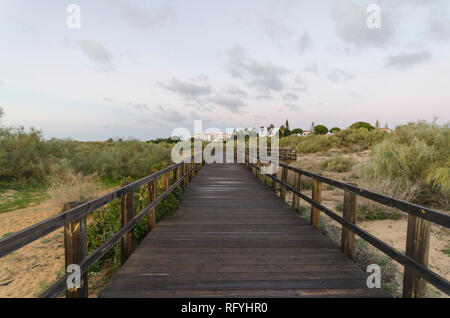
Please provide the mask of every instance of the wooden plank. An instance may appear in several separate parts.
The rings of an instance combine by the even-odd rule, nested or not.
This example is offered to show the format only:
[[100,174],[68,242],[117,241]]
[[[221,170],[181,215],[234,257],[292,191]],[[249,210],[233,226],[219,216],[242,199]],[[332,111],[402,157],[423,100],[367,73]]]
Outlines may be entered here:
[[[80,219],[70,223],[64,227],[64,236],[65,258],[65,268],[67,273],[67,267],[72,264],[79,264],[87,255],[87,229],[86,216],[84,216]],[[88,298],[88,278],[87,274],[81,276],[81,288],[66,288],[66,298]],[[84,202],[70,202],[63,205],[63,211],[67,211],[77,206],[80,206]]]
[[[298,189],[296,190],[301,191],[301,174],[297,173],[295,173],[295,189]],[[299,209],[300,205],[300,198],[298,195],[294,194],[293,195],[293,207],[296,211]]]
[[314,173],[282,163],[279,163],[280,167],[286,168],[290,170],[320,181],[323,183],[345,190],[352,192],[360,196],[387,206],[398,209],[404,212],[443,226],[449,228],[450,228],[450,215],[440,211],[431,208],[408,202],[397,199],[381,194],[373,192],[351,184],[342,182],[325,177],[319,174]]
[[[285,203],[286,197],[286,192],[287,194],[286,186],[282,184],[281,185],[280,197]],[[284,167],[280,168],[282,169],[281,181],[285,183],[287,183],[287,177],[288,169]]]
[[[121,223],[122,227],[131,221],[134,216],[134,192],[129,192],[122,197],[121,206]],[[132,253],[134,249],[134,230],[132,229],[126,234],[122,237],[121,242],[121,260],[122,266]],[[126,182],[123,184],[126,185]]]
[[[148,198],[149,204],[155,201],[157,196],[157,189],[156,180],[152,180],[148,185]],[[148,215],[148,221],[149,231],[151,231],[156,225],[156,208],[153,208]]]
[[[313,206],[311,207],[311,211],[310,224],[313,225],[318,231],[320,228],[320,211],[317,207]],[[321,182],[317,180],[313,180],[313,184],[312,199],[316,202],[320,204],[322,200],[321,195]]]
[[[405,254],[426,267],[427,267],[428,263],[430,236],[431,225],[429,221],[416,217],[412,215],[408,215],[407,238]],[[412,298],[422,298],[426,296],[426,282],[420,274],[413,268],[409,266],[405,266],[403,285],[403,297]]]
[[162,220],[144,240],[102,293],[101,297],[158,297],[162,295],[175,295],[179,297],[193,297],[204,292],[223,296],[263,294],[267,297],[283,295],[305,296],[309,294],[330,295],[331,290],[346,290],[335,294],[342,296],[361,295],[365,297],[379,295],[379,291],[366,290],[365,280],[366,274],[341,253],[330,241],[301,219],[268,188],[240,164],[211,164],[204,167],[184,193],[179,212]]
[[[344,192],[343,214],[343,218],[352,223],[352,224],[356,224],[356,196],[354,193],[347,191]],[[341,241],[341,251],[347,256],[351,259],[354,259],[354,248],[355,234],[349,229],[343,226],[342,228]]]

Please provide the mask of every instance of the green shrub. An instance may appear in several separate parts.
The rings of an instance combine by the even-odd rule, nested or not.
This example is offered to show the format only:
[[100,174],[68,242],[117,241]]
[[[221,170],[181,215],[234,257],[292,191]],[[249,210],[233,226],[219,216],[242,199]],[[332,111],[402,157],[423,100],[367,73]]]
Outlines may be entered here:
[[450,195],[450,131],[449,124],[441,125],[421,121],[396,128],[394,133],[373,148],[373,155],[371,161],[361,166],[360,173],[362,179],[378,191],[404,199],[409,199],[419,203],[448,207],[448,199]]
[[324,135],[328,133],[328,128],[326,126],[322,125],[316,125],[314,128],[314,133],[320,135]]
[[67,139],[63,140],[57,139],[43,140],[41,131],[33,129],[27,132],[22,126],[18,128],[1,128],[0,133],[0,176],[1,180],[24,181],[36,181],[42,183],[46,183],[51,175],[65,174],[70,171],[87,175],[95,173],[105,181],[117,181],[129,176],[134,179],[142,177],[149,173],[155,163],[165,161],[169,163],[172,144],[163,142],[156,144],[142,142],[135,140],[108,143],[80,142]]
[[[99,209],[93,212],[89,220],[87,233],[88,245],[88,251],[91,252],[98,248],[108,239],[121,228],[121,199],[114,201]],[[178,210],[181,197],[181,190],[177,188],[158,204],[156,218],[157,222],[166,216],[172,214]],[[90,268],[92,272],[98,272],[105,263],[110,262],[114,265],[120,264],[120,241],[100,260]],[[135,212],[136,214],[149,205],[147,187],[144,186],[134,192],[135,204]],[[149,231],[148,224],[148,217],[146,216],[134,227],[134,238],[137,245],[142,241]],[[162,180],[158,180],[157,192],[158,196],[163,193],[162,186]],[[161,169],[160,165],[155,165],[153,169],[157,170]]]
[[345,158],[344,156],[340,155],[339,155],[329,159],[322,163],[321,168],[326,171],[337,172],[345,172],[349,171],[353,167],[355,163],[353,159],[349,158]]
[[366,122],[359,121],[352,124],[349,128],[352,129],[366,128],[367,129],[370,131],[376,129],[372,125]]
[[300,137],[299,142],[297,145],[296,149],[298,153],[315,153],[320,151],[323,152],[328,150],[336,145],[336,141],[335,136],[319,135],[310,134],[306,136]]
[[335,133],[339,131],[340,131],[342,130],[338,127],[334,127],[330,129],[331,134],[332,133]]
[[336,132],[334,136],[337,138],[337,144],[341,147],[353,147],[357,150],[367,149],[372,146],[376,144],[381,142],[384,138],[388,136],[387,132],[380,130],[370,130],[366,128],[358,128],[354,129],[349,129],[343,130]]
[[402,214],[398,211],[394,209],[387,207],[371,202],[365,202],[365,204],[358,205],[357,210],[357,216],[358,220],[364,221],[371,220],[383,220],[388,219],[397,220],[401,218]]

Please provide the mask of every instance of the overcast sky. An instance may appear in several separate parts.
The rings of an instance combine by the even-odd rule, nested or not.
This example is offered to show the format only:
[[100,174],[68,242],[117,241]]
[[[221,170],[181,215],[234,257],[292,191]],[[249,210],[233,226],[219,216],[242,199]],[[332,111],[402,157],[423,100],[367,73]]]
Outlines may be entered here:
[[[309,129],[312,122],[344,128],[359,120],[386,123],[391,127],[420,119],[432,120],[436,115],[441,123],[450,120],[450,0],[354,0],[225,0],[121,1],[117,0],[51,1],[0,0],[0,104],[5,110],[4,124],[40,128],[46,137],[70,137],[82,140],[104,140],[110,137],[133,137],[145,140],[157,137],[168,137],[174,128],[182,126],[192,130],[193,120],[203,120],[203,128],[254,127],[283,124],[288,117],[291,128]],[[366,24],[368,5],[373,3],[381,5],[381,29],[369,29]],[[77,3],[81,9],[81,29],[67,28],[67,5]]]

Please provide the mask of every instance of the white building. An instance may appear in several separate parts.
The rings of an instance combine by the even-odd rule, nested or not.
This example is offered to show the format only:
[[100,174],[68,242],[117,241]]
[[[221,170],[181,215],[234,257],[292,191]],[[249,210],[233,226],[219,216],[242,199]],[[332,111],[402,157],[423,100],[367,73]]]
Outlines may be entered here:
[[199,139],[203,141],[210,141],[208,142],[215,141],[222,141],[227,139],[231,137],[232,135],[233,134],[221,133],[208,133],[200,132],[202,133],[198,133],[193,136],[195,139]]

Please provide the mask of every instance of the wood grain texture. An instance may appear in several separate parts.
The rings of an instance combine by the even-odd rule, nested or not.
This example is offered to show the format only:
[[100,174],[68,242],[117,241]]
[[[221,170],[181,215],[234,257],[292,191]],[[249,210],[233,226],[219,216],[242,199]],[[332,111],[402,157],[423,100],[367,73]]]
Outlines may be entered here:
[[371,290],[366,287],[366,274],[347,258],[325,237],[304,221],[243,165],[235,164],[210,164],[203,167],[185,190],[178,213],[164,219],[153,229],[101,293],[99,297],[381,297],[387,297],[388,293],[378,290]]

